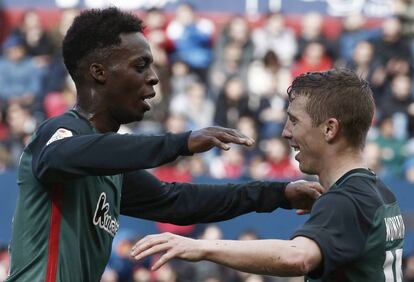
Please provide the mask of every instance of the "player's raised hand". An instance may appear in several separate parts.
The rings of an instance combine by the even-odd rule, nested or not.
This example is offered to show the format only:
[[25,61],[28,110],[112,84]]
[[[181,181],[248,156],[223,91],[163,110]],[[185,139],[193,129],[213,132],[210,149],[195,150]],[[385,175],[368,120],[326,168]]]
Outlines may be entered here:
[[244,135],[236,130],[222,127],[215,127],[209,127],[194,131],[190,135],[188,142],[188,147],[190,152],[195,153],[199,153],[207,151],[214,147],[217,147],[224,150],[229,150],[230,148],[229,143],[232,143],[241,145],[250,146],[254,144],[254,140]]
[[285,191],[285,196],[288,200],[293,208],[298,209],[296,214],[304,214],[310,211],[314,202],[319,198],[321,194],[325,192],[325,189],[317,182],[310,182],[302,180],[292,182],[287,185]]
[[160,257],[151,268],[152,272],[160,268],[160,267],[173,258],[178,258],[190,261],[198,261],[203,259],[204,253],[202,249],[203,240],[196,240],[167,232],[160,234],[146,236],[137,242],[132,248],[131,255],[134,259],[138,260],[158,253],[162,254]]

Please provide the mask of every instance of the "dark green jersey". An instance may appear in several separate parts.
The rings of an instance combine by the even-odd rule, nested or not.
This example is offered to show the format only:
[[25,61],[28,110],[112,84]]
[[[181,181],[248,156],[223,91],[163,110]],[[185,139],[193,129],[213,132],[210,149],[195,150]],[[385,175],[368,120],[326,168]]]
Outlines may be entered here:
[[257,182],[235,185],[198,185],[187,183],[163,183],[142,169],[154,167],[175,159],[180,155],[188,155],[187,141],[189,133],[158,136],[144,136],[124,135],[112,133],[100,134],[84,119],[72,110],[41,125],[24,151],[20,161],[18,178],[19,194],[13,225],[13,234],[10,248],[11,256],[11,273],[6,281],[45,281],[90,282],[99,281],[109,257],[112,241],[119,227],[118,218],[120,214],[178,224],[188,224],[224,220],[251,211],[271,211],[280,206],[285,205],[284,192],[285,183]]
[[399,207],[393,194],[377,176],[369,170],[361,169],[354,169],[343,176],[315,203],[308,221],[292,237],[304,236],[313,240],[319,245],[323,258],[323,264],[309,275],[308,281],[315,281],[310,278],[322,281],[348,281],[375,282],[402,281],[401,261],[404,238],[404,225]]

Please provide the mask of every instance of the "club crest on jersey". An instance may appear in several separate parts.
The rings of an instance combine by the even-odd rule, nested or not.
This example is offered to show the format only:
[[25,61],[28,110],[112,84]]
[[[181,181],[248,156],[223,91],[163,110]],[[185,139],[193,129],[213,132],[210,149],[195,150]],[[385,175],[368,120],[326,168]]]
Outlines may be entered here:
[[46,144],[46,146],[56,141],[73,136],[73,134],[70,130],[63,128],[58,128],[57,130],[51,137]]
[[117,232],[119,228],[119,224],[118,221],[108,214],[109,212],[109,203],[106,202],[106,195],[103,191],[99,198],[94,215],[93,220],[93,224],[108,232],[113,238]]

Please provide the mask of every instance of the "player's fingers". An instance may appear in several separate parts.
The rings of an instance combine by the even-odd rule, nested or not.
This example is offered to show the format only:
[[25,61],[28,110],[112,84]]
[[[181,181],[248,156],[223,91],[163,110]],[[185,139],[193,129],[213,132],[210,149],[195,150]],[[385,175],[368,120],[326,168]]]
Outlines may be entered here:
[[155,245],[143,251],[136,253],[136,256],[135,254],[134,259],[139,260],[146,257],[153,255],[157,253],[168,251],[171,247],[170,244],[166,243],[162,243],[164,244]]
[[220,141],[218,138],[214,137],[212,138],[212,142],[214,146],[226,151],[230,149],[230,146],[225,143]]
[[316,190],[310,189],[307,192],[308,196],[313,199],[318,199],[320,197],[321,193]]
[[162,244],[167,242],[169,240],[162,234],[158,235],[149,235],[145,237],[140,240],[133,246],[131,251],[131,255],[134,256],[138,253],[144,251],[149,248],[157,244]]
[[224,142],[229,143],[233,143],[250,146],[254,144],[254,139],[250,138],[236,130],[227,128],[219,127],[215,127],[218,128],[223,135],[222,136]]
[[166,263],[173,258],[174,258],[175,255],[171,252],[167,252],[159,258],[151,268],[151,271],[155,271],[157,270]]
[[228,129],[228,130],[226,133],[235,138],[237,138],[238,145],[239,144],[244,144],[242,145],[252,146],[255,142],[256,141],[252,138],[248,137],[245,135],[236,130],[232,129]]
[[326,191],[325,190],[320,184],[321,183],[315,182],[309,182],[311,188],[312,188],[317,191],[321,194],[322,194]]
[[222,142],[227,143],[232,143],[242,145],[250,146],[254,143],[252,141],[246,138],[234,136],[224,132],[219,134],[215,137],[218,139]]

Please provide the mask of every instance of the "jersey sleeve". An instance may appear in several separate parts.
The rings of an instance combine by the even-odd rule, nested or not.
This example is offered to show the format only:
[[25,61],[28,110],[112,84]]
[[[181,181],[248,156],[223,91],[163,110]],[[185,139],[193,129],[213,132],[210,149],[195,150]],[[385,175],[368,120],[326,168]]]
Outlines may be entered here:
[[324,195],[315,203],[312,209],[310,217],[304,225],[300,229],[296,231],[292,237],[303,236],[311,239],[317,243],[321,251],[323,258],[323,263],[315,270],[307,275],[312,278],[318,278],[325,277],[340,265],[342,265],[353,260],[360,255],[363,250],[368,234],[369,229],[363,218],[359,213],[355,203],[345,195],[340,193],[335,192]]
[[167,183],[159,180],[148,172],[142,170],[125,174],[123,184],[121,202],[121,214],[125,215],[181,225],[219,221],[230,219],[239,215],[254,211],[259,212],[270,212],[279,207],[288,206],[284,194],[286,183],[274,182],[256,181],[239,184],[213,185],[205,184],[179,183]]
[[62,118],[46,124],[39,128],[33,141],[28,145],[33,157],[32,165],[34,175],[42,182],[51,182],[60,181],[69,178],[93,175],[113,175],[135,170],[155,167],[174,160],[181,155],[191,155],[187,147],[187,143],[190,132],[179,134],[168,134],[156,136],[150,136],[110,133],[102,134],[93,133],[90,129],[85,134],[85,126],[81,120],[73,118]]

